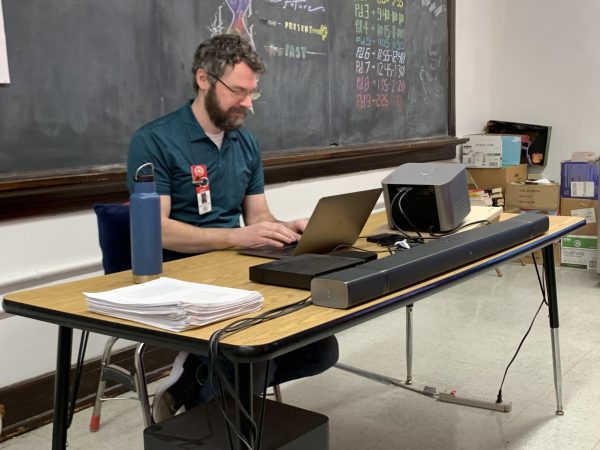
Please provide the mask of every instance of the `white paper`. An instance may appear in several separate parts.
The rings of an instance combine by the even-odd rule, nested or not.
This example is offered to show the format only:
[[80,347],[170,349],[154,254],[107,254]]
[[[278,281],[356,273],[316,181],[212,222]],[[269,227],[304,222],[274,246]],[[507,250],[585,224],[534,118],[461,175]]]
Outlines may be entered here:
[[259,310],[263,303],[263,296],[258,292],[183,281],[165,277],[145,283],[97,293],[84,293],[90,311],[115,317],[136,321],[172,331],[181,331]]
[[538,184],[542,185],[549,184],[553,184],[553,182],[546,178],[541,178],[543,179],[535,180],[529,180],[528,179],[527,184]]
[[595,210],[594,208],[583,208],[579,209],[573,209],[570,214],[571,216],[575,216],[580,217],[586,219],[586,224],[591,224],[596,223]]
[[571,181],[571,197],[580,197],[591,198],[595,197],[595,185],[593,181]]
[[6,41],[3,16],[2,0],[0,0],[0,84],[6,84],[10,83],[7,52]]

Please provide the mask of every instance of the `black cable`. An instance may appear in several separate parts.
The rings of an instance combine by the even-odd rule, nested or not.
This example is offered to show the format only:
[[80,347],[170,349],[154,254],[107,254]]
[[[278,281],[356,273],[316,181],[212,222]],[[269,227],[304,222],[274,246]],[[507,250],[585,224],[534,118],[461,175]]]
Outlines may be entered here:
[[464,228],[475,225],[480,224],[491,225],[489,224],[493,223],[486,219],[482,219],[484,220],[480,220],[461,225],[451,230],[441,233],[436,233],[432,231],[428,234],[430,234],[432,238],[438,238],[443,237],[447,235],[452,234]]
[[[226,421],[226,425],[227,429],[229,443],[230,449],[235,449],[232,436],[232,432],[231,427],[229,421]],[[225,393],[222,386],[219,383],[219,389],[221,397],[225,402]],[[225,413],[228,415],[226,404],[225,405]]]
[[[211,336],[209,352],[209,386],[215,396],[215,402],[226,422],[228,429],[231,432],[250,450],[254,450],[253,439],[256,433],[256,425],[245,409],[241,405],[240,401],[234,394],[234,390],[231,386],[226,377],[222,372],[215,356],[218,350],[215,346],[215,342],[220,338],[220,329]],[[252,429],[253,436],[250,443],[245,439],[237,428],[233,421],[229,416],[227,409],[227,403],[225,395],[225,390],[229,393],[242,415],[244,415],[249,422]],[[222,395],[220,400],[215,392],[218,389]],[[215,382],[218,383],[218,388],[215,387]],[[230,437],[230,445],[233,443]]]
[[330,254],[332,254],[338,250],[343,249],[341,248],[347,249],[351,249],[367,253],[372,251],[370,250],[365,249],[352,245],[351,245],[342,244],[337,246],[332,250],[331,250]]
[[396,202],[401,194],[403,195],[407,192],[405,188],[400,188],[393,198],[391,202],[391,206],[390,217],[395,229],[400,232],[403,236],[407,238],[411,238],[411,236],[404,230],[399,226],[395,219],[393,212],[394,205],[396,205]]
[[76,366],[76,370],[73,382],[67,420],[67,429],[71,426],[74,414],[75,407],[77,398],[77,394],[79,389],[82,372],[89,335],[89,331],[82,331],[80,341]]
[[408,192],[412,191],[412,188],[406,187],[408,188],[403,188],[405,189],[403,194],[402,194],[398,200],[397,204],[400,211],[400,212],[404,218],[412,228],[414,232],[418,235],[418,237],[422,239],[423,237],[417,228],[405,212],[402,207],[402,201]]
[[258,434],[256,446],[257,450],[260,450],[262,435],[264,421],[266,410],[266,399],[268,384],[268,378],[270,367],[270,360],[267,360],[266,363],[264,380],[262,394],[261,415],[258,427]]
[[541,292],[542,292],[543,300],[548,306],[546,295],[545,278],[541,277],[537,263],[535,253],[531,254],[533,261],[533,262]]
[[529,334],[538,315],[541,309],[544,304],[548,305],[546,297],[545,283],[544,282],[540,275],[535,257],[532,253],[535,268],[539,284],[541,289],[542,295],[542,300],[527,330],[525,334],[517,347],[516,351],[506,368],[502,380],[497,396],[496,403],[502,403],[502,388],[506,378],[509,369],[513,362],[516,358],[524,342]]
[[[250,450],[256,450],[255,441],[258,437],[260,429],[252,418],[252,413],[247,411],[243,406],[228,378],[223,372],[219,362],[219,344],[221,339],[225,336],[238,332],[256,325],[291,313],[311,305],[310,296],[290,305],[284,305],[264,312],[255,317],[239,319],[231,323],[222,329],[215,331],[211,336],[209,342],[209,350],[208,354],[209,362],[209,387],[212,391],[215,397],[215,401],[228,425],[241,442]],[[250,443],[243,437],[230,417],[227,411],[225,392],[229,394],[237,408],[250,424],[252,431],[252,438]],[[266,376],[268,378],[268,366]],[[218,390],[221,397],[219,400]]]

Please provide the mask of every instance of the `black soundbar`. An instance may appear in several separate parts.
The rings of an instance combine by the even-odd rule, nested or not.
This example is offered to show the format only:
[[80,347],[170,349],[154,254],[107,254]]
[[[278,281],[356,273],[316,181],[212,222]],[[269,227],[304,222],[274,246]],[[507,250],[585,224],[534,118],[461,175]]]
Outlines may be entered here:
[[393,292],[432,277],[517,245],[545,233],[549,227],[549,221],[547,216],[536,214],[521,214],[510,219],[481,227],[450,235],[429,243],[351,268],[314,278],[311,283],[312,301],[314,305],[345,309]]

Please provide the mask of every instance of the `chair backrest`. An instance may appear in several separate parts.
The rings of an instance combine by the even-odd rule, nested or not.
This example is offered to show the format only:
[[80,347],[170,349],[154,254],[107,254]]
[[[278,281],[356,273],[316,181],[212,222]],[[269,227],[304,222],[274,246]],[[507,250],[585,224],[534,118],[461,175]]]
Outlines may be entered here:
[[106,274],[131,269],[130,232],[130,220],[129,211],[130,209],[128,204],[95,204],[94,208],[97,218],[99,238],[99,242],[102,253],[102,262],[104,270]]

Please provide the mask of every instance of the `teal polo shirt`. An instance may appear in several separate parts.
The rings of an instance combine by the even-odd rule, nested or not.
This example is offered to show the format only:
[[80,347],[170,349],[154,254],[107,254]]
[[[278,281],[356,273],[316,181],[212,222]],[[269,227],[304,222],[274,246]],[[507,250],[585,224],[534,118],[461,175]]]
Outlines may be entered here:
[[[257,141],[253,135],[244,128],[225,133],[221,149],[216,146],[200,126],[193,114],[190,101],[179,109],[144,126],[134,134],[129,148],[127,167],[127,179],[129,191],[133,190],[133,179],[136,169],[144,163],[153,162],[155,169],[155,178],[158,194],[171,196],[171,218],[182,222],[205,227],[239,227],[243,200],[246,195],[260,194],[264,192],[264,179],[261,159]],[[203,164],[207,167],[212,208],[210,212],[199,215],[196,188],[192,181],[191,166]]]

